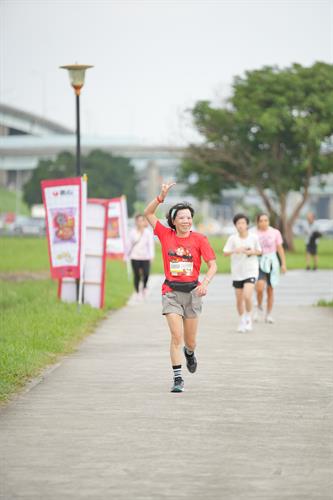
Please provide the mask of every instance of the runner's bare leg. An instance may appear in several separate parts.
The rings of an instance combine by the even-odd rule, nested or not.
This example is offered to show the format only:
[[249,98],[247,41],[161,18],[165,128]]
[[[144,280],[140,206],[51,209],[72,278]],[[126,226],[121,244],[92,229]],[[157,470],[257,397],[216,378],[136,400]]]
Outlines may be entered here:
[[184,342],[186,347],[191,351],[195,351],[196,345],[196,337],[197,335],[199,318],[197,317],[195,318],[187,318],[183,320],[184,326]]
[[265,285],[265,281],[263,280],[258,280],[256,284],[257,299],[257,303],[258,307],[262,307],[263,301],[263,296]]
[[274,291],[272,287],[271,286],[267,286],[267,314],[269,315],[271,312],[273,307],[274,297]]
[[183,318],[179,315],[174,313],[170,313],[165,315],[166,317],[171,335],[170,348],[170,353],[171,361],[173,366],[181,365],[183,360],[181,350],[183,343],[183,337],[184,339],[183,330]]
[[238,313],[241,317],[244,313],[244,298],[243,289],[239,288],[235,288],[236,300],[236,305]]
[[245,283],[244,285],[243,292],[245,305],[246,311],[247,313],[251,313],[252,309],[252,300],[254,287],[255,285],[251,283]]

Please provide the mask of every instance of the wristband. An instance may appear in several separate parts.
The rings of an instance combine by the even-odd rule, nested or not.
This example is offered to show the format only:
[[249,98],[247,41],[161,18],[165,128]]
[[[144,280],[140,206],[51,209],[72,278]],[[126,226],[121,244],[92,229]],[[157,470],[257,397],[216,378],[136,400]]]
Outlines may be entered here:
[[165,201],[159,197],[161,196],[157,196],[156,198],[157,202],[161,204],[162,203]]

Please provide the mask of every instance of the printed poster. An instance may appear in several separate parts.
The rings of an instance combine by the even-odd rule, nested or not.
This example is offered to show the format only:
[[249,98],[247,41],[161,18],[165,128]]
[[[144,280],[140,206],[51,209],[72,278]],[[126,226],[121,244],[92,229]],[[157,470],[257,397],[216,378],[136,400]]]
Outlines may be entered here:
[[51,274],[52,278],[58,279],[67,277],[80,278],[81,258],[81,251],[84,222],[83,219],[85,213],[83,209],[86,203],[86,190],[83,184],[83,179],[81,178],[71,178],[52,180],[45,180],[41,182],[43,199],[46,213],[46,222],[49,254]]

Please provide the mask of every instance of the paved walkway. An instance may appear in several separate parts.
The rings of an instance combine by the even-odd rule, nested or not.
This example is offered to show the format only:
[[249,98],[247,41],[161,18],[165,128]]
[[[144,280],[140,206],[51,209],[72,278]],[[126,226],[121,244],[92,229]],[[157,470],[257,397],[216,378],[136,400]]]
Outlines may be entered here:
[[[171,375],[168,360],[168,335],[160,310],[159,301],[152,295],[146,303],[125,308],[112,315],[86,340],[72,356],[67,357],[28,392],[24,393],[0,412],[0,499],[63,500],[85,499],[100,500],[157,500],[161,499],[236,500],[320,500],[332,500],[332,418],[333,352],[331,310],[302,305],[329,296],[333,275],[319,272],[315,274],[291,273],[281,288],[288,284],[303,291],[299,304],[290,291],[279,299],[275,312],[277,322],[273,325],[259,324],[252,334],[237,334],[234,308],[230,306],[230,284],[227,277],[219,277],[215,280],[202,317],[198,352],[199,370],[195,375],[185,374],[186,392],[182,394],[169,394]],[[159,277],[151,283],[157,292]],[[306,292],[306,279],[312,287]]]

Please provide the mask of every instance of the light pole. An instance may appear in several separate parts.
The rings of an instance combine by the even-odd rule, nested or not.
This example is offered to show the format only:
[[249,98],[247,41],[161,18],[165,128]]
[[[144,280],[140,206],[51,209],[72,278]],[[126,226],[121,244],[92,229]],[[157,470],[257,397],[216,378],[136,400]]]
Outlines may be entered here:
[[86,70],[94,66],[91,65],[72,64],[74,65],[68,65],[60,66],[61,69],[65,69],[69,71],[69,76],[71,84],[74,89],[76,98],[76,175],[81,177],[81,158],[80,135],[80,93],[82,88],[84,84]]
[[[80,93],[82,88],[84,84],[86,70],[93,67],[92,65],[86,65],[74,64],[72,65],[68,65],[60,66],[60,68],[68,70],[69,74],[70,82],[75,91],[76,101],[76,173],[77,177],[81,177],[81,158],[80,135]],[[80,278],[76,280],[76,294],[78,302],[78,307],[80,308],[82,298],[83,284],[82,274]],[[83,265],[81,260],[81,274],[83,271]]]

